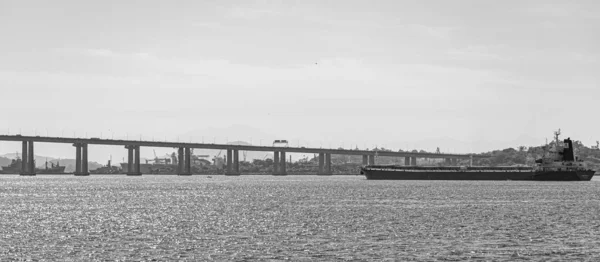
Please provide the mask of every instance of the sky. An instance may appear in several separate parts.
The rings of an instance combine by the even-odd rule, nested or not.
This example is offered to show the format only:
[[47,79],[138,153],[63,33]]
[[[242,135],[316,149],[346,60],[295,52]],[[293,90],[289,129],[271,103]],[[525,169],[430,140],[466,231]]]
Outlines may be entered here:
[[[89,137],[107,137],[228,142],[239,140],[266,143],[274,138],[291,140],[293,145],[332,147],[370,147],[442,149],[447,152],[478,152],[521,145],[540,145],[559,127],[565,135],[592,146],[600,137],[600,124],[597,116],[600,94],[600,1],[354,1],[111,1],[50,1],[2,0],[0,5],[0,108],[3,112],[0,133],[11,134]],[[0,153],[18,150],[19,144],[1,142]],[[40,154],[54,155],[73,148],[57,150],[51,146],[44,146]]]

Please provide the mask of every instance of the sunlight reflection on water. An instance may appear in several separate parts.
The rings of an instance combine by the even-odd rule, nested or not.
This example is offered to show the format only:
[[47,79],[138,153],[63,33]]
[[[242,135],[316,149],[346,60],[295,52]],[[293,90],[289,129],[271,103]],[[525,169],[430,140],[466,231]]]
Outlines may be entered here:
[[83,177],[63,176],[42,176],[32,177],[0,176],[0,258],[99,260],[159,259],[164,260],[243,260],[262,259],[324,260],[340,259],[377,260],[387,258],[404,260],[471,259],[489,259],[512,260],[520,258],[572,260],[600,258],[600,181],[597,176],[590,182],[450,181],[367,181],[361,176],[299,176],[277,177],[267,176],[211,177],[144,176],[140,177],[108,176]]

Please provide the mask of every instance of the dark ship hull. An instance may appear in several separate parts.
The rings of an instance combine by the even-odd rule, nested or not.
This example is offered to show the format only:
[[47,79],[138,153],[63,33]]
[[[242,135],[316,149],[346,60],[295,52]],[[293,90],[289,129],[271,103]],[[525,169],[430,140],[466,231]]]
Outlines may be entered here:
[[121,174],[123,173],[121,169],[117,167],[113,166],[104,166],[97,169],[88,171],[92,174]]
[[19,174],[21,169],[20,167],[18,168],[13,168],[6,166],[1,168],[3,169],[1,171],[0,169],[0,174]]
[[55,166],[55,167],[44,169],[37,169],[36,167],[36,173],[41,174],[66,174],[64,170],[65,170],[65,166]]
[[594,175],[595,171],[591,170],[564,170],[560,171],[554,170],[550,171],[528,170],[468,170],[422,169],[406,169],[408,168],[397,169],[392,166],[388,167],[381,166],[377,167],[366,166],[361,169],[361,174],[365,175],[367,179],[372,180],[511,180],[534,181],[590,181]]
[[[140,164],[140,173],[145,174],[177,174],[177,171],[178,165],[170,164]],[[128,173],[128,164],[126,163],[121,163],[121,168],[123,173]]]

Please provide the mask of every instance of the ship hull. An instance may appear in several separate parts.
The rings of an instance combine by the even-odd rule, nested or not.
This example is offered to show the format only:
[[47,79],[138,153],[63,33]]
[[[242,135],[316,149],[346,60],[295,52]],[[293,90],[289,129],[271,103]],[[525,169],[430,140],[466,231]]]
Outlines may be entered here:
[[14,168],[2,167],[2,170],[0,170],[0,174],[19,174],[21,169],[19,168]]
[[594,175],[594,171],[589,170],[575,171],[495,171],[491,172],[487,171],[435,171],[417,170],[419,171],[375,169],[364,168],[360,171],[370,180],[511,180],[534,181],[590,181]]
[[[178,165],[166,164],[140,164],[140,173],[145,174],[176,174],[177,172]],[[128,164],[126,163],[121,163],[122,172],[124,173],[128,173]]]
[[46,169],[36,169],[36,173],[41,174],[66,174],[64,170],[65,170],[65,167],[63,166],[59,167],[58,167]]

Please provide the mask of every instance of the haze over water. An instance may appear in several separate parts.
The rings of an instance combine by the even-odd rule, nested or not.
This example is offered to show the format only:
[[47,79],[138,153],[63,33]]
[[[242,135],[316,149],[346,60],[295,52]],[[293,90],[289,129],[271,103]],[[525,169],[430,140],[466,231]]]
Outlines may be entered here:
[[600,181],[597,177],[590,182],[447,181],[368,181],[362,176],[298,176],[276,177],[269,176],[211,177],[144,176],[140,177],[112,176],[94,176],[88,177],[54,176],[21,177],[16,176],[0,176],[0,259],[118,260],[149,259],[170,260],[265,260],[380,260],[386,258],[402,260],[438,260],[447,259],[512,260],[521,259],[600,260]]

